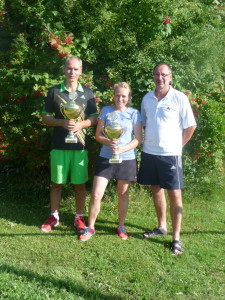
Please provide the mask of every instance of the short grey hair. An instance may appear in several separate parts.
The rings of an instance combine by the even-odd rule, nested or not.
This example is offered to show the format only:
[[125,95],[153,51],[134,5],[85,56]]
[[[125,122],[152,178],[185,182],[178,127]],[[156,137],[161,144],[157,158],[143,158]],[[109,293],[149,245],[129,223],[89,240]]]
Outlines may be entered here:
[[76,56],[70,56],[72,57],[68,57],[65,61],[64,67],[66,67],[69,61],[73,59],[77,60],[79,63],[82,70],[82,60]]

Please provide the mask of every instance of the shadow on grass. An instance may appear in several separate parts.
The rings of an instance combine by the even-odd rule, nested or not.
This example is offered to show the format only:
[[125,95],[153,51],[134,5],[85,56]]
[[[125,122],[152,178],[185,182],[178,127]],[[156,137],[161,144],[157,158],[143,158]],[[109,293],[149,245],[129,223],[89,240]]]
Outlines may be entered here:
[[85,299],[91,300],[92,299],[118,300],[122,300],[123,298],[117,295],[107,295],[100,292],[96,289],[91,290],[86,288],[80,284],[77,284],[73,281],[69,279],[58,279],[51,276],[40,275],[31,271],[19,269],[9,265],[5,264],[4,264],[0,266],[0,273],[4,272],[15,275],[21,277],[21,276],[26,277],[26,280],[32,282],[30,283],[36,282],[42,285],[42,290],[45,286],[47,290],[48,289],[53,287],[59,290],[65,290],[70,293],[76,294],[83,297]]
[[[35,201],[27,202],[20,202],[19,200],[17,203],[15,199],[10,201],[0,202],[0,217],[12,222],[29,226],[36,226],[39,228],[49,215],[50,212],[49,205],[43,206],[43,204],[35,203]],[[114,232],[118,225],[118,221],[111,221],[106,219],[104,220],[100,218],[96,222],[96,226],[97,230],[103,230],[109,233]],[[73,228],[73,222],[74,214],[70,212],[61,211],[60,214],[60,221],[65,225],[69,227]],[[126,222],[127,226],[139,229],[143,232],[146,228],[140,226],[132,223]],[[87,225],[88,220],[87,216],[85,216],[86,223]]]
[[[34,203],[17,203],[13,202],[1,203],[0,206],[0,217],[14,223],[21,224],[29,226],[37,226],[38,231],[41,225],[49,215],[49,207],[44,207]],[[67,212],[61,212],[60,217],[61,223],[68,227],[66,228],[58,227],[53,230],[57,232],[57,236],[61,230],[61,235],[76,235],[76,232],[72,233],[68,233],[71,231],[69,230],[74,231],[73,218],[74,217],[73,213]],[[96,231],[104,231],[97,234],[103,235],[115,234],[119,222],[99,218],[96,222]],[[134,223],[126,222],[126,227],[134,228],[140,230],[139,232],[133,232],[129,229],[129,236],[139,239],[143,239],[143,232],[146,231],[146,227],[143,227]],[[213,234],[218,234],[224,235],[225,231],[197,231],[193,230],[193,231],[182,232],[182,235]],[[156,237],[152,238],[147,239],[149,240],[153,240],[158,238]],[[86,225],[88,221],[87,216],[85,216]],[[40,232],[40,235],[45,234]],[[33,233],[37,236],[38,234]]]
[[[118,222],[114,221],[105,220],[99,219],[97,219],[95,228],[97,229],[95,230],[101,230],[105,232],[106,233],[99,233],[102,234],[108,234],[115,233],[116,231],[116,227],[118,226]],[[135,228],[140,230],[142,231],[137,232],[133,232],[129,230],[129,232],[128,232],[130,237],[134,237],[139,239],[152,240],[157,240],[161,237],[143,238],[143,234],[146,230],[146,227],[143,227],[133,223],[126,222],[126,226],[131,228]],[[219,234],[223,235],[225,232],[225,231],[198,231],[192,230],[194,231],[182,231],[182,235],[187,234],[185,235],[194,234]],[[104,224],[108,224],[113,226],[108,226]],[[167,236],[169,236],[171,235],[169,232]]]
[[[111,232],[113,231],[113,233],[116,229],[118,225],[118,221],[111,221],[106,219],[106,220],[100,218],[96,220],[96,228],[99,229]],[[125,225],[131,227],[136,228],[141,230],[145,230],[145,228],[136,224],[128,222],[127,221]],[[109,226],[106,225],[109,224]]]
[[[78,234],[74,229],[73,231],[67,228],[61,228],[57,227],[52,231],[47,233],[41,232],[37,227],[38,233],[33,233],[35,232],[29,233],[0,233],[0,237],[5,237],[22,236],[26,237],[27,236],[42,236],[43,238],[51,236],[51,237],[55,236],[59,237],[60,236],[73,236],[76,238],[80,237],[79,236],[79,232]],[[161,237],[143,238],[143,233],[141,232],[132,232],[128,231],[129,237],[130,237],[151,242],[160,243],[164,243],[165,241],[161,239],[165,237]],[[225,231],[206,231],[196,232],[192,231],[194,232],[182,232],[182,235],[190,235],[213,234],[220,235],[224,236],[225,232]],[[96,230],[97,235],[100,236],[116,235],[116,231],[112,228],[107,230],[104,230],[104,228],[98,228],[98,230]],[[171,236],[168,233],[167,237]],[[104,232],[99,231],[99,230],[103,230]]]

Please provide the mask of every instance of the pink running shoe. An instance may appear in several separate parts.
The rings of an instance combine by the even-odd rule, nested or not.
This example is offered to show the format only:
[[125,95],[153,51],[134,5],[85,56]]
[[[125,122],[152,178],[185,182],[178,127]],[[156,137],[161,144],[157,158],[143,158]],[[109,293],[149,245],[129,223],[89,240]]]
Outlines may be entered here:
[[127,240],[128,239],[128,235],[124,227],[125,226],[118,226],[117,228],[117,232],[119,237],[124,240]]
[[84,242],[89,240],[95,233],[95,230],[89,227],[86,227],[84,234],[80,235],[79,239],[80,241],[84,241]]
[[57,219],[52,215],[50,215],[48,219],[46,221],[41,227],[41,231],[45,232],[49,232],[55,227],[59,225],[59,220]]
[[75,216],[74,219],[74,226],[75,226],[78,233],[84,233],[86,227],[84,217],[82,216]]

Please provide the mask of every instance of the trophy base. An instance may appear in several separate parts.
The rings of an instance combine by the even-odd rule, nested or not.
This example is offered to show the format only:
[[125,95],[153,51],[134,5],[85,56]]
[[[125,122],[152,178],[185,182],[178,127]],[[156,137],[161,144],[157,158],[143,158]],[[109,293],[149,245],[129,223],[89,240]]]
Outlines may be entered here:
[[65,139],[65,143],[78,143],[78,139],[76,135],[74,135],[74,133],[70,131],[69,132]]
[[75,137],[66,137],[65,139],[65,143],[77,143],[78,141],[79,140]]
[[122,162],[122,158],[111,158],[110,160],[109,158],[109,163],[121,163]]

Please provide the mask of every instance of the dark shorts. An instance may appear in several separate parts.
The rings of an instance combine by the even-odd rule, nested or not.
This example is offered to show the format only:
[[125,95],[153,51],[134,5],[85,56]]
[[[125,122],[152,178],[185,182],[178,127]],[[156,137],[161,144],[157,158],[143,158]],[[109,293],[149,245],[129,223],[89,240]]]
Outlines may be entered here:
[[108,179],[112,179],[113,178],[118,180],[135,181],[137,180],[137,166],[136,159],[130,160],[124,160],[120,163],[109,163],[109,159],[101,157],[99,157],[97,163],[95,171],[95,176],[98,176],[103,177]]
[[183,176],[181,156],[163,156],[153,155],[142,152],[141,155],[141,161],[137,179],[138,183],[144,185],[158,185],[162,188],[170,190],[181,189],[183,188]]

